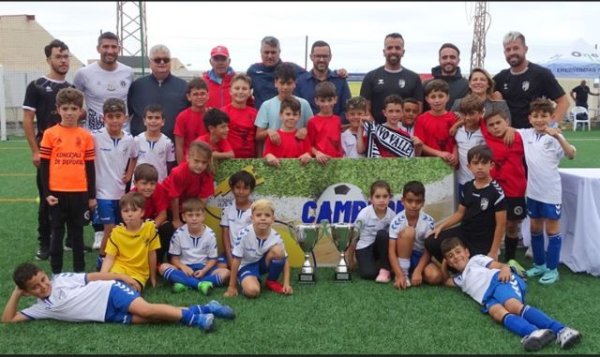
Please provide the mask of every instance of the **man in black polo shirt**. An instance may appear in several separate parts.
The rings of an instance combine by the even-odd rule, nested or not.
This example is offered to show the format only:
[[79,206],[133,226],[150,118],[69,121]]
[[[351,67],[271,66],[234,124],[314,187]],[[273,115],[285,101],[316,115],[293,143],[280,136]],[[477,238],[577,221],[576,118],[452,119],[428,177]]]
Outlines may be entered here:
[[537,98],[545,97],[557,103],[553,118],[555,125],[562,122],[569,106],[569,101],[564,91],[550,70],[527,60],[526,55],[528,49],[524,36],[519,32],[513,31],[505,35],[503,42],[505,58],[511,68],[503,70],[494,77],[495,89],[501,93],[510,110],[511,116],[511,125],[516,128],[530,128],[531,126],[528,120],[528,114],[531,101]]
[[586,85],[586,81],[582,79],[581,84],[574,88],[573,88],[570,94],[572,98],[575,102],[575,106],[580,106],[588,109],[588,95],[599,96],[600,94],[591,92],[589,87]]

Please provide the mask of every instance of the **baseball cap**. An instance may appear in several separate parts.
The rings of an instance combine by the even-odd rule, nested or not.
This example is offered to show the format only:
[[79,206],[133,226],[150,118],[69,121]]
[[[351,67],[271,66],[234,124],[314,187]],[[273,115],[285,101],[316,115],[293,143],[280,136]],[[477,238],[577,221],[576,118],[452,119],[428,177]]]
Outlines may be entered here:
[[211,57],[218,56],[224,56],[228,58],[229,58],[229,53],[228,49],[224,46],[220,45],[218,45],[211,50]]

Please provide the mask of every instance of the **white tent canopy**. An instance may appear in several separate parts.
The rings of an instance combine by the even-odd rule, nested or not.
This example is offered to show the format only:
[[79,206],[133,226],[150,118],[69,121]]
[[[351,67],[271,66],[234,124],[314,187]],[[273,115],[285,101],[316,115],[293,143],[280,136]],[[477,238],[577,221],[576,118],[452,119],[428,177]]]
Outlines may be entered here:
[[600,78],[600,55],[594,47],[581,40],[578,40],[566,48],[561,49],[549,58],[547,62],[541,64],[551,70],[555,77],[560,78],[579,78],[583,79],[596,78]]

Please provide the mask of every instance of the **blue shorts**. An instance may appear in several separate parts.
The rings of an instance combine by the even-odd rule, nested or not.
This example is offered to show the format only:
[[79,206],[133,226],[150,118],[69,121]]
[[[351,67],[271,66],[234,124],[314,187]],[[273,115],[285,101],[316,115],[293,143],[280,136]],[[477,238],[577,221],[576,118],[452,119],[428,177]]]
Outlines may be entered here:
[[141,295],[138,292],[126,284],[121,281],[116,281],[112,286],[109,295],[105,316],[105,322],[109,322],[127,324],[131,324],[133,315],[128,310],[131,303]]
[[238,275],[237,279],[239,284],[246,278],[250,276],[254,276],[258,278],[263,274],[267,273],[268,269],[266,263],[266,258],[264,255],[259,261],[249,264],[245,266],[238,271]]
[[504,304],[508,299],[514,298],[518,300],[522,303],[524,302],[524,298],[527,290],[527,284],[521,277],[514,273],[512,273],[510,282],[504,283],[498,280],[499,272],[497,272],[490,283],[490,285],[484,296],[483,300],[484,308],[482,308],[482,312],[487,313],[492,306],[498,304]]
[[226,264],[226,265],[228,264],[226,255],[227,254],[223,253],[217,257],[217,263]]
[[527,205],[528,217],[536,219],[544,219],[559,220],[561,215],[561,204],[556,204],[544,203],[527,197]]
[[118,224],[120,221],[119,200],[115,200],[97,199],[96,213],[94,216],[94,224]]
[[[187,264],[187,266],[195,272],[204,268],[205,266],[205,265],[201,263],[196,263],[198,264]],[[217,269],[216,265],[203,275],[205,276],[209,276]]]
[[410,261],[410,265],[409,272],[411,276],[412,274],[412,273],[418,264],[423,254],[423,251],[419,251],[413,250],[411,254]]

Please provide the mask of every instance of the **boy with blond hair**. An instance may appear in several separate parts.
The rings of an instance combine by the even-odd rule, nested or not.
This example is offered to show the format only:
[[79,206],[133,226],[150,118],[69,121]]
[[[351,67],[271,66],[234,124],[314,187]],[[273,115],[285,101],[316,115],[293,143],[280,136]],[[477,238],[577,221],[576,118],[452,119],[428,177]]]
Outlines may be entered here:
[[[243,294],[249,298],[255,298],[259,296],[261,291],[259,277],[267,272],[266,287],[279,294],[291,295],[293,290],[290,284],[290,268],[284,243],[281,237],[272,227],[275,220],[274,207],[273,203],[265,199],[259,199],[251,205],[252,219],[252,224],[243,229],[238,235],[235,246],[232,252],[233,258],[229,287],[223,296],[234,296],[238,295],[237,282],[241,285]],[[277,280],[283,271],[283,285]]]

